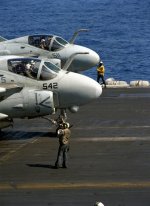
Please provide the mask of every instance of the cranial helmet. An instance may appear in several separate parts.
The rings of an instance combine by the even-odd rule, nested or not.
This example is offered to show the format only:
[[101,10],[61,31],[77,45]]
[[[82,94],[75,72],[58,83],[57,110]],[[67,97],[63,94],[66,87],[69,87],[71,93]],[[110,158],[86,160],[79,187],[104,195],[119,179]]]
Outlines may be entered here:
[[32,60],[31,59],[31,64],[35,64],[36,63]]
[[66,123],[68,129],[70,126],[70,124],[68,123]]
[[70,125],[68,124],[70,123],[65,122],[64,124],[63,122],[63,126],[66,130],[67,127],[68,129]]

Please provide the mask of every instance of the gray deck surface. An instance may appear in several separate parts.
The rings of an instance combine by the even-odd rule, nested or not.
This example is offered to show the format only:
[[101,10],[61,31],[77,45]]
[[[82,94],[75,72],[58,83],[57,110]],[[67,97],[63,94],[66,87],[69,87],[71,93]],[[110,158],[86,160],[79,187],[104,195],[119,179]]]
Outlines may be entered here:
[[127,89],[104,89],[102,97],[96,101],[80,108],[79,112],[75,114],[68,113],[69,122],[74,125],[71,130],[72,132],[69,156],[69,169],[53,169],[56,158],[58,146],[58,141],[54,134],[55,128],[49,126],[49,122],[43,119],[39,118],[31,120],[15,120],[14,128],[6,128],[1,135],[0,142],[0,206],[19,205],[23,206],[28,205],[45,206],[43,205],[62,206],[92,206],[97,201],[101,201],[106,206],[150,206],[150,88],[129,88]]

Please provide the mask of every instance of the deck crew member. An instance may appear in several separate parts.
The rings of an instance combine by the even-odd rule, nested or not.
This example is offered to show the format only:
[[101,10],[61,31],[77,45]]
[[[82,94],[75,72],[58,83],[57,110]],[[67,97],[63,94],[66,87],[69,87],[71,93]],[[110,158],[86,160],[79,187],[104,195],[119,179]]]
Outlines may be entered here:
[[67,168],[68,166],[68,157],[69,145],[69,141],[71,134],[71,132],[69,128],[69,124],[67,123],[62,123],[64,124],[60,125],[60,129],[58,130],[57,135],[59,139],[59,146],[57,158],[55,165],[55,168],[58,168],[62,166],[63,168]]
[[100,61],[98,66],[97,69],[97,81],[99,84],[99,80],[102,79],[102,85],[103,83],[106,89],[106,83],[104,79],[105,69],[104,65],[102,61]]

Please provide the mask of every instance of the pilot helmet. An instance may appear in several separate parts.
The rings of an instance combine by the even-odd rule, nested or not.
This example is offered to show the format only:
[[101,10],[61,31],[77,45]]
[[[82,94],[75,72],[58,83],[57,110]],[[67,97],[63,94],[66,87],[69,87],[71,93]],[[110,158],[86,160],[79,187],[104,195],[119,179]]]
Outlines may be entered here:
[[93,205],[96,206],[104,206],[104,204],[100,202],[97,202]]
[[41,42],[45,42],[45,39],[41,39]]
[[32,59],[31,62],[32,65],[35,64],[35,63]]
[[29,63],[26,64],[26,68],[28,71],[31,67],[31,64]]

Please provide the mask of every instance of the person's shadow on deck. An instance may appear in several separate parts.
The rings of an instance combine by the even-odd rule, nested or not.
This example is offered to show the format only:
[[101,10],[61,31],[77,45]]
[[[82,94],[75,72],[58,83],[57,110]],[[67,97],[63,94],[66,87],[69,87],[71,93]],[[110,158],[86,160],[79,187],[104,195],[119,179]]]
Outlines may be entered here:
[[41,164],[25,164],[29,167],[33,167],[44,168],[52,169],[56,169],[55,165]]

